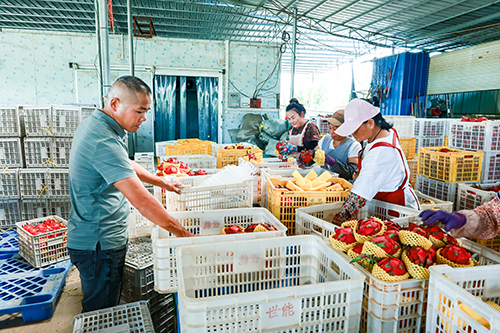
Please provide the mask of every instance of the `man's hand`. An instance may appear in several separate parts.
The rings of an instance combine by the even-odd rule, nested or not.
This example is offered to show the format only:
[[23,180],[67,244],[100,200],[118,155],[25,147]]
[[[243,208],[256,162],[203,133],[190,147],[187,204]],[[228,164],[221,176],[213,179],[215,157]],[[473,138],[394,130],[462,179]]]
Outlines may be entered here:
[[177,237],[196,237],[196,235],[185,229],[183,229],[183,233],[180,235],[175,236]]
[[180,188],[180,187],[184,185],[180,182],[176,181],[167,181],[162,178],[159,178],[162,180],[162,184],[160,187],[168,191],[173,192],[179,194],[181,193]]

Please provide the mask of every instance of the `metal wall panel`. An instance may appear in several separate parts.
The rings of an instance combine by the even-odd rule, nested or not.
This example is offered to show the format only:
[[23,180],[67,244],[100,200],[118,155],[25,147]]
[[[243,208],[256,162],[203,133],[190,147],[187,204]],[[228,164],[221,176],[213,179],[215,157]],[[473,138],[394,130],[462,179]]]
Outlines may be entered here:
[[430,61],[428,89],[427,94],[439,94],[500,89],[500,41],[496,41],[438,55],[432,57]]

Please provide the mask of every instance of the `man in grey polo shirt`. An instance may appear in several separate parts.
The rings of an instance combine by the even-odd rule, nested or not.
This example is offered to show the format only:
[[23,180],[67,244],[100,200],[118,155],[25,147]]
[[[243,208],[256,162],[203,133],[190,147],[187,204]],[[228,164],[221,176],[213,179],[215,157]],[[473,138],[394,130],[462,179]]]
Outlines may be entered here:
[[118,79],[109,90],[103,110],[95,110],[93,115],[80,124],[73,139],[69,167],[70,196],[72,207],[69,218],[67,245],[72,263],[76,265],[80,273],[83,295],[82,306],[84,312],[91,311],[118,305],[122,288],[123,274],[128,237],[127,224],[130,207],[129,202],[147,219],[168,230],[178,237],[195,236],[182,227],[145,188],[141,182],[145,182],[179,193],[179,182],[168,182],[148,172],[138,164],[129,160],[124,142],[126,131],[135,133],[146,118],[146,112],[150,109],[151,99],[151,90],[140,78],[125,76]]

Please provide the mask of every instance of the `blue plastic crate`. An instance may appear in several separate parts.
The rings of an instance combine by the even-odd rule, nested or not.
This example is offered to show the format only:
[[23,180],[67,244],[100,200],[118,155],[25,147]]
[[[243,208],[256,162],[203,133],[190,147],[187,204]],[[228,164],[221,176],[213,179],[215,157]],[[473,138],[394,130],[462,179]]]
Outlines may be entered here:
[[4,231],[5,232],[0,233],[0,254],[11,253],[18,253],[19,251],[17,232],[15,228],[12,228],[12,229]]
[[[65,284],[66,277],[72,265],[69,260],[39,269],[26,267],[27,263],[19,255],[14,255],[10,258],[2,259],[2,269],[5,269],[0,276],[0,315],[18,313],[22,313],[23,321],[28,322],[50,318],[53,314],[54,306],[58,296]],[[14,273],[7,273],[12,268]]]

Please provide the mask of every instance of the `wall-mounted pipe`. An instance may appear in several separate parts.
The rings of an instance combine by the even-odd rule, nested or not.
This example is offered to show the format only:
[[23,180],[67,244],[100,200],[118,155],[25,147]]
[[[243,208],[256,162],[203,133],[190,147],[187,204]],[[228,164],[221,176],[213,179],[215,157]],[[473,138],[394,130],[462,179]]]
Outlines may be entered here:
[[294,14],[293,21],[292,46],[291,65],[291,78],[290,95],[290,99],[294,97],[294,87],[295,71],[296,49],[296,44],[297,22],[297,8],[293,8],[293,16]]
[[131,0],[127,0],[127,10],[128,32],[129,51],[129,55],[130,75],[133,76],[135,75],[134,65],[135,67],[134,58],[133,37],[133,26],[131,8]]
[[100,45],[101,49],[100,51],[101,57],[102,79],[102,92],[103,96],[106,96],[108,91],[111,86],[110,58],[109,53],[109,41],[108,22],[107,18],[108,14],[107,8],[108,2],[105,0],[97,0],[99,5],[98,7],[99,13],[99,25]]

